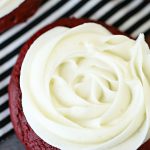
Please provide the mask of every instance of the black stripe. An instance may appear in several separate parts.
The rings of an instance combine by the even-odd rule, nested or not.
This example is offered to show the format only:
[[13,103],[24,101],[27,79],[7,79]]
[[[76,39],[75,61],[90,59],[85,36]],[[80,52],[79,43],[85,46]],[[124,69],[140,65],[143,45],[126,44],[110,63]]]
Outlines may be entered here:
[[7,93],[7,86],[3,87],[5,88],[0,89],[0,96],[1,96]]
[[134,24],[134,25],[125,31],[127,34],[130,34],[143,24],[148,20],[149,20],[150,16],[150,14],[148,14],[145,16],[140,20],[139,20],[135,23]]
[[82,0],[78,3],[64,14],[58,18],[58,19],[71,16],[73,13],[79,9],[89,1]]
[[7,116],[7,117],[2,120],[4,121],[1,121],[0,128],[4,127],[6,125],[11,122],[10,117],[10,115]]
[[105,5],[105,4],[109,2],[110,1],[105,0],[101,0],[103,1],[100,1],[97,5],[92,8],[86,13],[81,17],[86,18],[88,18],[89,17],[99,9]]
[[112,17],[114,13],[115,13],[123,7],[130,3],[131,2],[133,1],[131,0],[123,0],[122,2],[118,4],[110,10],[107,10],[109,11],[98,19],[99,20],[103,20],[104,21],[111,17],[111,15]]
[[0,81],[1,81],[5,78],[11,74],[12,68],[11,66],[9,69],[8,69],[0,75]]
[[1,44],[1,49],[2,49],[18,38],[28,31],[29,30],[38,24],[46,18],[55,11],[68,2],[68,0],[66,1],[61,1],[48,10],[43,14],[36,19],[28,25],[22,29],[22,30],[18,32],[14,35],[9,38]]
[[[80,1],[79,3],[69,10],[64,14],[58,18],[58,19],[66,17],[68,17],[72,14],[79,9],[84,5],[86,5],[84,4],[88,1]],[[4,59],[5,60],[6,58],[6,61],[5,62],[1,61],[4,63],[9,59],[10,59],[10,57],[8,57],[12,55],[13,56],[18,53],[16,52],[18,51],[19,53],[19,49],[20,49],[22,45],[18,47],[16,51],[16,49],[15,48],[16,53],[15,54],[13,54],[14,50],[11,54],[10,52],[9,56],[7,55]]]
[[13,129],[9,129],[11,130],[9,131],[0,137],[0,140],[4,140],[5,142],[5,138],[14,133],[14,130]]
[[8,103],[8,99],[7,101],[0,105],[0,114],[2,112],[6,109],[7,109],[9,104]]
[[150,27],[148,30],[144,32],[145,36],[150,35]]
[[147,3],[143,1],[142,3],[141,3],[135,8],[126,14],[121,18],[114,23],[113,26],[118,27],[121,25],[127,20],[131,17],[142,9],[147,5]]
[[8,61],[13,57],[18,54],[22,46],[23,45],[20,46],[12,51],[12,52],[7,55],[1,59],[1,65],[2,65]]

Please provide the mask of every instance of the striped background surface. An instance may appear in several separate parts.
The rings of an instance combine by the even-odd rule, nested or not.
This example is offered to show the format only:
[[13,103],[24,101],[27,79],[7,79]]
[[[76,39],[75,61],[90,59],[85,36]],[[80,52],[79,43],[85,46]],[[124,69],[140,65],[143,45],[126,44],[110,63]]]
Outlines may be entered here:
[[18,56],[21,46],[36,32],[41,28],[50,23],[51,23],[60,18],[69,17],[84,18],[88,18],[96,20],[102,20],[109,24],[114,26],[136,38],[138,34],[142,32],[146,35],[150,34],[150,4],[148,1],[140,0],[49,0],[43,4],[39,9],[36,14],[31,17],[27,22],[20,24],[14,27],[3,33],[0,37],[0,96],[0,139],[2,139],[8,134],[13,131],[13,127],[10,118],[10,114],[8,106],[8,98],[7,87],[10,79],[10,75],[12,68],[14,65]]

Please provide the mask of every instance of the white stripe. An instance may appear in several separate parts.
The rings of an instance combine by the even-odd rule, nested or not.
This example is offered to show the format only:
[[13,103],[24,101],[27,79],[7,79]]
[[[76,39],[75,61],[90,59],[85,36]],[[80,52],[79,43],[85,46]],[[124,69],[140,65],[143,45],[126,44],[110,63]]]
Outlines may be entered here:
[[10,115],[10,112],[8,107],[7,109],[0,113],[0,117],[1,115],[0,120],[1,121]]
[[0,89],[1,89],[8,85],[8,84],[10,80],[10,76],[7,76],[5,79],[0,82]]
[[127,13],[134,9],[136,8],[134,7],[136,7],[142,3],[142,0],[135,0],[133,1],[123,8],[118,11],[109,18],[106,22],[108,24],[113,24],[114,23],[122,17]]
[[149,13],[150,9],[150,5],[148,4],[147,6],[142,9],[137,13],[131,17],[125,22],[124,23],[124,24],[119,27],[120,30],[125,31],[128,29],[137,22],[141,19],[143,18],[141,17],[143,17],[147,14]]
[[83,7],[75,12],[71,17],[74,17],[78,18],[82,16],[93,7],[101,0],[89,0]]
[[122,2],[121,0],[117,0],[115,1],[110,1],[103,7],[90,16],[90,19],[96,20],[103,16],[105,14],[111,10],[109,9],[111,9],[117,5],[118,4]]
[[14,65],[17,59],[17,56],[19,55],[15,55],[15,56],[1,66],[0,70],[0,74],[1,74],[10,68]]
[[143,33],[149,29],[150,29],[150,20],[146,20],[148,21],[142,25],[138,28],[131,34],[133,37],[137,37],[140,33]]
[[9,123],[2,128],[0,130],[0,136],[1,136],[10,131],[13,127],[11,122]]
[[37,27],[33,30],[37,30],[44,27],[45,26],[55,21],[56,20],[62,15],[68,11],[77,4],[78,0],[73,0],[71,1],[72,0],[68,1],[68,2],[69,3],[65,4],[66,5],[57,10],[52,14],[44,20],[39,24],[37,25],[39,26],[35,26]]
[[4,94],[4,95],[0,97],[0,105],[4,104],[7,100],[8,102],[8,94]]
[[9,46],[5,47],[2,51],[2,57],[4,57],[8,54],[12,52],[16,47],[22,44],[28,39],[35,33],[40,29],[45,26],[49,24],[50,23],[51,23],[56,20],[62,15],[75,5],[78,1],[79,0],[75,0],[73,1],[69,1],[62,7],[58,9],[48,17],[41,22],[36,26],[29,30],[27,31],[29,32],[27,32],[18,39],[12,42]]
[[54,0],[52,1],[48,1],[38,9],[38,10],[32,17],[28,19],[29,20],[25,22],[15,26],[9,30],[5,32],[5,33],[1,35],[0,43],[1,41],[1,43],[8,39],[8,38],[12,36],[24,28],[36,19],[43,14],[49,9],[51,8],[61,0]]

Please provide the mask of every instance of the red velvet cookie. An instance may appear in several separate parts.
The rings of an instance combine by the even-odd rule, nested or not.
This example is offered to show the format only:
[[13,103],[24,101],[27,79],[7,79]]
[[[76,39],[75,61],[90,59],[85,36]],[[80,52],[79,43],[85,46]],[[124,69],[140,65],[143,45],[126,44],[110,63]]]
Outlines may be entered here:
[[[31,128],[29,124],[27,122],[25,117],[23,113],[21,102],[21,92],[19,83],[20,73],[21,66],[24,58],[27,51],[31,45],[36,39],[38,37],[42,34],[48,30],[52,29],[53,27],[60,26],[64,26],[72,28],[83,23],[90,22],[94,22],[96,21],[91,21],[87,19],[76,19],[73,18],[69,19],[62,19],[55,22],[47,26],[36,33],[32,38],[28,40],[24,46],[22,48],[16,64],[14,67],[11,78],[8,90],[9,92],[9,103],[11,115],[11,119],[14,127],[14,129],[18,137],[22,142],[25,146],[27,150],[58,150],[58,149],[48,144],[38,137]],[[114,34],[121,34],[125,35],[125,34],[114,28],[105,24],[102,22],[99,21],[95,23],[97,23],[101,24]],[[149,141],[142,145],[139,149],[140,150],[149,150],[150,148],[150,139]]]
[[1,18],[0,19],[0,33],[4,32],[5,31],[11,27],[17,24],[25,21],[36,12],[39,7],[45,0],[25,0],[21,5],[14,10],[8,14]]

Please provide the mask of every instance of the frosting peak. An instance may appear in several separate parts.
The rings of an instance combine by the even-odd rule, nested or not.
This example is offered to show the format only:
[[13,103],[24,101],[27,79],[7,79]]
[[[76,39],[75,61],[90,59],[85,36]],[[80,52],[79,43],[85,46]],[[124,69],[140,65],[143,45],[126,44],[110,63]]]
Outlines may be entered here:
[[49,144],[64,150],[124,150],[128,149],[135,150],[147,140],[150,138],[150,90],[150,72],[147,67],[150,67],[150,51],[144,39],[144,35],[141,33],[136,41],[122,35],[113,35],[106,29],[102,26],[94,23],[86,23],[74,28],[58,27],[51,29],[39,37],[31,46],[26,55],[21,68],[20,84],[22,93],[22,104],[24,113],[28,122],[37,135]]

